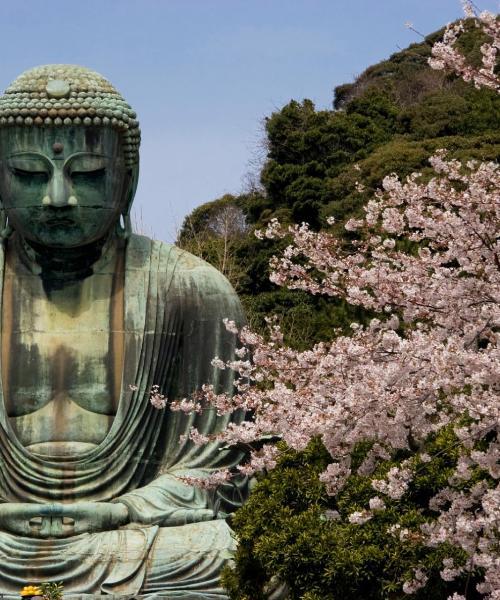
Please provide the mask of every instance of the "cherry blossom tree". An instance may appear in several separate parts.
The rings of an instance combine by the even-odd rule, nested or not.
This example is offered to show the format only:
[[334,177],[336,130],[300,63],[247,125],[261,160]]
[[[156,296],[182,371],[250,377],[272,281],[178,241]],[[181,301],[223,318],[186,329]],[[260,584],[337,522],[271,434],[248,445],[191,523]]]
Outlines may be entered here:
[[[389,471],[385,479],[373,481],[373,496],[365,510],[352,513],[348,520],[361,526],[385,508],[384,499],[402,498],[420,464],[430,459],[425,452],[425,440],[445,427],[454,426],[461,452],[453,477],[430,502],[438,517],[419,532],[430,547],[447,542],[466,551],[467,564],[456,566],[451,559],[444,561],[441,576],[447,581],[480,567],[485,576],[477,591],[494,600],[500,600],[500,443],[498,438],[500,419],[500,167],[495,163],[457,162],[441,151],[429,159],[435,174],[429,179],[416,172],[403,181],[393,174],[385,178],[381,189],[365,207],[363,217],[348,220],[345,229],[357,233],[356,241],[347,243],[326,232],[312,232],[306,224],[284,228],[274,219],[259,237],[291,239],[284,253],[272,260],[272,281],[281,286],[343,299],[377,315],[366,327],[353,322],[351,335],[341,334],[302,353],[285,346],[279,327],[270,319],[267,337],[227,321],[226,326],[242,341],[237,360],[226,363],[215,357],[214,366],[237,372],[236,393],[228,397],[207,386],[199,397],[172,403],[173,410],[204,410],[207,403],[221,414],[243,409],[253,416],[248,420],[231,426],[214,437],[227,444],[248,444],[277,435],[290,447],[302,451],[314,437],[320,437],[332,460],[320,477],[330,495],[338,494],[351,474],[351,454],[358,443],[370,441],[372,447],[357,472],[371,474],[378,463],[400,449],[410,449],[415,455]],[[433,68],[451,70],[477,86],[500,90],[500,81],[495,71],[500,29],[497,17],[487,12],[476,15],[468,3],[465,12],[490,39],[481,47],[482,66],[472,68],[456,47],[465,23],[449,25],[442,41],[434,46],[430,63]],[[263,443],[238,470],[248,475],[274,467],[280,450],[273,443]],[[426,573],[416,568],[413,580],[405,582],[403,590],[409,595],[427,584]],[[225,482],[232,474],[218,473],[203,486]],[[197,445],[213,440],[192,429],[191,438]],[[452,600],[465,598],[454,593]]]

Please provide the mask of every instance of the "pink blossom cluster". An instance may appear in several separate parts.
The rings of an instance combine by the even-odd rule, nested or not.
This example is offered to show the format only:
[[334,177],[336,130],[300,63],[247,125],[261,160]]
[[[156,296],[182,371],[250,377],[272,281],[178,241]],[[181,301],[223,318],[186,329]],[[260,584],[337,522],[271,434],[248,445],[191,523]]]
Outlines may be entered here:
[[433,68],[440,70],[449,70],[454,72],[465,80],[473,82],[476,87],[486,87],[496,90],[500,90],[500,80],[495,71],[497,63],[497,54],[500,47],[500,24],[496,15],[487,11],[476,14],[472,2],[466,1],[464,5],[466,16],[472,19],[475,26],[480,27],[489,39],[480,47],[482,62],[481,67],[477,68],[470,65],[457,47],[457,41],[465,29],[463,20],[447,26],[442,42],[437,43],[433,46],[432,53],[429,63]]
[[184,476],[179,476],[178,479],[187,485],[191,485],[200,489],[210,490],[215,489],[232,479],[232,474],[227,470],[213,472],[204,477]]
[[150,391],[150,402],[155,408],[160,409],[166,408],[167,401],[166,397],[161,393],[158,385],[153,385]]
[[403,591],[407,594],[412,594],[424,587],[427,582],[428,578],[424,572],[420,569],[416,569],[414,572],[414,576],[412,580],[406,581],[403,585]]

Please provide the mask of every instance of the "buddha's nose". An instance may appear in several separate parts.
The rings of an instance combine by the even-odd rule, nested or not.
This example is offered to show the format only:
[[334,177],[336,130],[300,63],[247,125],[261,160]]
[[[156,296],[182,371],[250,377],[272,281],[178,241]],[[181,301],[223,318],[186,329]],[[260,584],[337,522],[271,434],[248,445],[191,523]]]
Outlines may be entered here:
[[55,171],[49,183],[46,194],[42,200],[42,205],[50,205],[54,207],[62,207],[76,205],[77,203],[75,196],[71,195],[71,189],[62,172]]

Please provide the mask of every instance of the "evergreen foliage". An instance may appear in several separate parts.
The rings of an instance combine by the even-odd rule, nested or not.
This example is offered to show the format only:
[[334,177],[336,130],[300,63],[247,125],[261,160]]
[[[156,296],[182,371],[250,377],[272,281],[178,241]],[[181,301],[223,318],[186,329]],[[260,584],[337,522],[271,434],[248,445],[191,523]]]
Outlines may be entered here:
[[[373,495],[372,480],[383,478],[390,468],[400,463],[410,455],[405,451],[382,463],[368,476],[352,475],[343,491],[335,497],[328,496],[317,476],[332,459],[318,440],[301,453],[285,449],[277,467],[259,481],[246,504],[234,516],[231,522],[239,541],[234,567],[225,570],[222,580],[232,600],[264,600],[277,581],[287,582],[289,600],[402,600],[409,597],[402,590],[402,581],[412,579],[415,568],[423,566],[429,579],[427,586],[410,597],[416,600],[438,599],[465,592],[467,600],[475,600],[481,597],[475,590],[476,577],[462,576],[448,583],[442,579],[443,559],[453,558],[455,566],[464,564],[464,552],[445,543],[431,549],[423,544],[418,527],[436,517],[428,505],[430,497],[446,484],[453,471],[460,448],[450,426],[428,441],[425,448],[431,460],[425,463],[414,458],[418,473],[407,492],[399,501],[384,497],[386,508],[361,525],[348,522],[347,517],[354,512],[366,510]],[[355,467],[360,464],[368,449],[360,446],[353,457]],[[465,486],[471,486],[479,480],[488,477],[478,471]]]

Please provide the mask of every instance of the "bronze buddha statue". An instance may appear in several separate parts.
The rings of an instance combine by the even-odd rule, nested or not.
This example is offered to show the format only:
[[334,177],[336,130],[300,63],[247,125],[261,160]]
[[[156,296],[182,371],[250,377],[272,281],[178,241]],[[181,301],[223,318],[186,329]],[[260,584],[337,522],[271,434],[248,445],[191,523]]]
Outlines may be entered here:
[[202,599],[226,598],[219,582],[219,573],[235,545],[229,528],[213,506],[218,505],[222,516],[240,504],[245,485],[231,484],[214,494],[184,484],[180,476],[202,477],[219,468],[235,466],[241,456],[214,443],[195,448],[184,436],[194,426],[204,433],[214,433],[228,422],[210,410],[190,415],[155,409],[148,400],[151,387],[156,384],[170,400],[186,397],[208,382],[221,391],[232,391],[231,373],[213,368],[212,357],[232,358],[236,339],[223,327],[223,317],[242,323],[241,307],[234,291],[222,275],[206,263],[176,247],[131,233],[129,214],[137,183],[140,133],[135,113],[108,81],[95,72],[74,65],[49,65],[29,70],[16,79],[0,99],[1,332],[0,409],[0,594],[16,596],[25,582],[62,581],[67,595],[115,594]]

